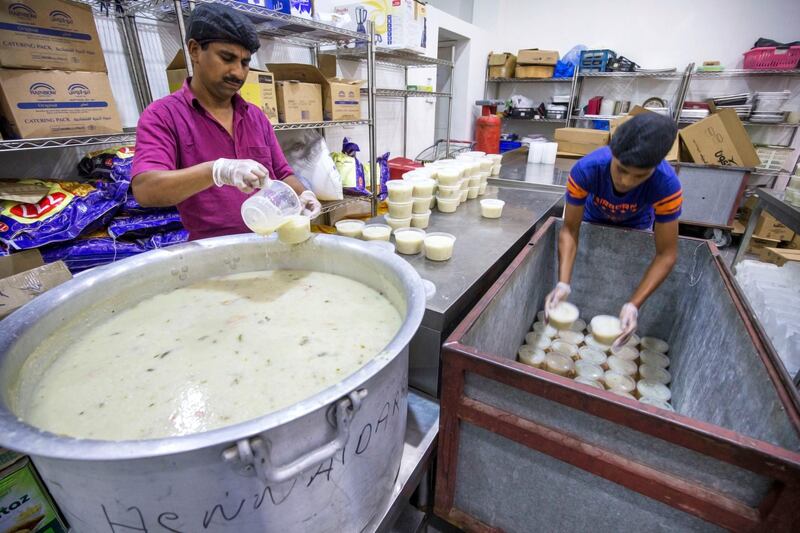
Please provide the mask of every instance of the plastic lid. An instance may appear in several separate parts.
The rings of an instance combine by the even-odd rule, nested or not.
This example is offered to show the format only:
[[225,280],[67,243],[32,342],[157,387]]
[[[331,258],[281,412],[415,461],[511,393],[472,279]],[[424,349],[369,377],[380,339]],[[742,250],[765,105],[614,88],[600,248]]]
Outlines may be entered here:
[[650,350],[664,354],[668,353],[669,347],[667,342],[661,339],[654,337],[643,337],[640,342],[642,349]]
[[636,387],[636,383],[630,376],[614,371],[610,370],[605,372],[604,377],[604,381],[607,387],[612,390],[621,390],[627,392],[632,392]]
[[625,344],[624,346],[614,349],[613,347],[610,352],[615,356],[619,358],[627,360],[634,361],[639,358],[639,352],[634,348]]
[[545,363],[545,369],[562,376],[570,376],[574,373],[575,367],[572,359],[558,352],[551,352],[546,354]]
[[650,380],[645,380],[641,380],[637,383],[636,388],[641,397],[647,397],[667,402],[671,399],[671,391],[665,384]]
[[558,334],[558,330],[548,324],[541,322],[535,322],[532,327],[532,331],[542,334],[550,338],[554,338]]
[[593,334],[585,335],[584,341],[585,345],[600,351],[605,352],[609,352],[611,347],[610,345],[602,343],[598,341],[594,338]]
[[625,344],[627,346],[631,346],[637,349],[640,342],[640,337],[634,333],[630,336],[628,340]]
[[576,374],[592,380],[599,381],[603,380],[605,372],[600,366],[591,362],[584,360],[579,360],[575,362],[575,368]]
[[548,349],[551,344],[551,340],[546,336],[535,332],[531,332],[526,335],[525,340],[526,343],[540,349]]
[[534,367],[541,368],[544,363],[546,355],[543,350],[527,344],[524,344],[518,351],[518,357],[519,361]]
[[558,338],[573,345],[578,346],[584,341],[584,337],[583,333],[571,330],[558,330]]
[[666,368],[670,365],[670,361],[669,357],[661,353],[644,349],[640,354],[640,359],[643,364],[665,368]]
[[608,356],[607,363],[609,370],[619,372],[619,373],[631,376],[635,375],[638,369],[636,363],[630,360],[623,359],[615,355]]
[[502,200],[490,198],[486,198],[488,199],[483,199],[479,202],[482,206],[493,207],[500,207],[502,208],[505,204],[506,203]]
[[639,368],[639,374],[642,379],[659,382],[666,385],[670,383],[671,379],[671,373],[662,367],[649,365],[650,364],[642,364]]
[[365,227],[365,223],[363,220],[351,219],[343,219],[336,222],[334,226],[338,229],[340,226],[345,226],[349,225],[353,227],[357,226],[361,228]]
[[586,361],[593,363],[597,365],[602,365],[606,363],[607,359],[607,355],[603,352],[589,346],[584,346],[579,349],[579,358]]
[[563,340],[554,340],[551,344],[551,350],[561,353],[571,358],[577,356],[578,352],[578,347]]

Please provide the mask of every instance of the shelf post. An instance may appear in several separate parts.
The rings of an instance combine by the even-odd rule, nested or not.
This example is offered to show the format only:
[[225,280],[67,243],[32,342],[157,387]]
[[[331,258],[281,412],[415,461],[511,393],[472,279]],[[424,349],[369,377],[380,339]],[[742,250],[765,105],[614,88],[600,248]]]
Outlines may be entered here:
[[143,55],[141,45],[135,23],[135,15],[130,14],[126,14],[120,18],[120,25],[122,30],[123,44],[126,58],[132,78],[137,105],[140,115],[153,99],[152,94],[143,60]]
[[369,154],[370,176],[371,198],[371,213],[373,217],[377,215],[380,191],[378,186],[379,182],[376,170],[377,170],[376,161],[377,157],[376,152],[377,148],[376,143],[375,104],[376,91],[375,86],[375,76],[374,25],[372,21],[367,21],[368,29],[367,56],[368,116],[369,114]]
[[[403,157],[407,157],[407,118],[408,100],[409,96],[407,94],[403,96],[403,136],[402,140],[403,146]],[[403,90],[406,91],[408,90],[408,66],[404,66],[403,70],[404,72],[404,83]]]
[[193,76],[193,69],[190,56],[186,44],[186,28],[182,9],[181,0],[173,0],[173,2],[175,13],[179,31],[180,42],[186,65],[188,76]]
[[[456,58],[455,56],[456,48],[454,44],[451,48],[450,75],[449,77],[450,81],[450,87],[448,93],[447,129],[446,134],[446,151],[445,158],[449,158],[451,148],[450,144],[451,138],[451,132],[452,110],[454,90],[454,67]],[[487,61],[487,69],[488,67],[488,59]]]

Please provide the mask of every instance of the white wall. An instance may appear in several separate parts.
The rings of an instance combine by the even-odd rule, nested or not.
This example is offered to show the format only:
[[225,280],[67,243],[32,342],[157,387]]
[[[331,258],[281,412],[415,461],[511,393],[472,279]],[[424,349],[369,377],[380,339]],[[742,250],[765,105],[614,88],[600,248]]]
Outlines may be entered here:
[[682,67],[693,61],[699,64],[704,60],[717,59],[729,67],[741,66],[742,53],[750,48],[759,36],[782,41],[796,40],[800,34],[800,3],[796,0],[675,0],[668,2],[657,0],[573,0],[568,2],[553,0],[476,0],[473,21],[477,25],[493,31],[493,44],[496,49],[514,52],[520,48],[535,47],[558,50],[563,54],[576,44],[584,44],[592,48],[610,48],[646,67]]

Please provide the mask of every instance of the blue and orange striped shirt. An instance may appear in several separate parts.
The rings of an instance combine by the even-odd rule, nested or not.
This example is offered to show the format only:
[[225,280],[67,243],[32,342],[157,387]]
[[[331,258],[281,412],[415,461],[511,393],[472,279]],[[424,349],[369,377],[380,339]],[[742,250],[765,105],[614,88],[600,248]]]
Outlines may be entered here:
[[567,186],[566,201],[573,205],[584,206],[584,221],[641,229],[651,229],[654,221],[660,223],[669,222],[680,217],[682,203],[682,191],[679,179],[670,165],[665,160],[659,164],[650,178],[636,188],[621,196],[615,194],[610,169],[612,157],[610,148],[606,146],[592,152],[578,161],[571,170]]

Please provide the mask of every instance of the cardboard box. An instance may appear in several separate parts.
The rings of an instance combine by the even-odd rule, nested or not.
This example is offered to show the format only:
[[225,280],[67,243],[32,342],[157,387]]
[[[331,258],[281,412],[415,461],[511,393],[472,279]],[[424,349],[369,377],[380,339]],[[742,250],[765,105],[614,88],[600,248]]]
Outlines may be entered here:
[[800,262],[800,250],[766,247],[760,255],[761,260],[767,262],[780,266],[784,265],[788,262]]
[[360,89],[364,82],[360,80],[348,80],[336,77],[335,57],[321,53],[318,58],[321,69],[305,64],[267,64],[268,68],[279,82],[284,81],[300,82],[319,85],[322,90],[321,100],[324,120],[361,120]]
[[284,123],[311,122],[319,122],[323,120],[322,107],[322,94],[321,85],[294,81],[277,81],[276,86],[279,122]]
[[91,8],[87,5],[56,0],[0,0],[0,66],[30,69],[49,69],[106,72],[106,65]]
[[529,49],[522,49],[518,51],[517,58],[517,64],[526,65],[548,65],[555,66],[559,58],[559,52],[551,50]]
[[770,247],[776,247],[781,242],[775,239],[771,239],[753,236],[750,241],[749,247],[746,252],[760,256],[764,249]]
[[71,275],[65,264],[59,261],[45,265],[38,250],[28,250],[0,258],[0,318],[3,318],[39,295],[70,279]]
[[688,153],[692,162],[718,166],[755,167],[761,164],[755,149],[742,123],[733,109],[723,109],[714,114],[682,129],[679,136]]
[[[642,113],[650,113],[652,112],[641,106],[637,105],[630,110],[628,114],[623,116],[612,119],[609,123],[609,129],[610,137],[614,137],[613,136],[619,126],[633,117]],[[679,137],[676,136],[676,138],[670,150],[664,159],[667,161],[679,161],[680,144]]]
[[[271,122],[278,123],[277,98],[273,73],[253,68],[250,68],[248,75],[239,92],[244,100],[257,106],[267,115]],[[183,51],[180,49],[168,66],[166,71],[169,89],[171,93],[180,89],[188,76],[188,72]]]
[[560,152],[566,152],[581,155],[585,155],[609,143],[609,132],[607,131],[582,128],[556,128],[554,137]]
[[103,72],[92,72],[0,69],[0,91],[2,97],[3,135],[20,138],[30,138],[103,134],[118,133],[122,131],[122,125],[112,93],[107,74]]
[[67,528],[50,496],[30,461],[27,457],[23,457],[10,466],[0,471],[0,508],[2,512],[0,526],[4,532],[29,532],[66,533]]
[[790,241],[781,243],[782,247],[787,249],[800,250],[800,234],[795,233],[794,237]]
[[488,60],[489,72],[489,78],[513,78],[515,73],[516,57],[512,53],[490,53]]
[[552,78],[554,71],[554,67],[550,66],[521,65],[518,63],[515,68],[515,78],[525,79],[538,78]]
[[377,2],[369,0],[351,2],[344,2],[333,6],[333,14],[348,22],[343,28],[362,33],[366,33],[365,25],[360,23],[362,10],[366,12],[368,20],[373,22],[376,35],[376,45],[381,48],[385,48],[405,50],[417,53],[424,53],[427,42],[427,31],[426,8],[423,3],[412,0],[397,0]]
[[756,225],[754,232],[754,236],[782,241],[792,241],[795,235],[794,231],[793,231],[781,223],[771,215],[765,212],[762,212]]

